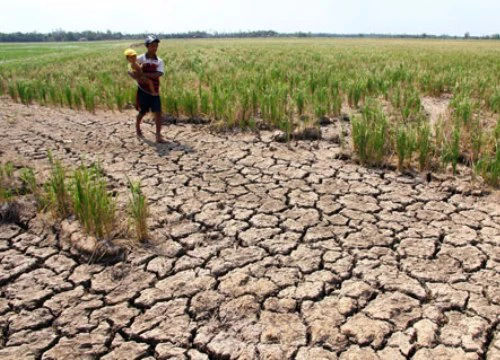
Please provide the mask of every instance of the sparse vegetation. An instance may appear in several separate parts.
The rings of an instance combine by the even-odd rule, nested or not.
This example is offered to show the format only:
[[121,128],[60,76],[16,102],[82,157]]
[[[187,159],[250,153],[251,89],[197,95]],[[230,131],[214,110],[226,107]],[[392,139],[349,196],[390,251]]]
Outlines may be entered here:
[[50,208],[56,216],[62,219],[66,218],[70,212],[70,196],[68,190],[66,175],[66,171],[59,160],[55,160],[50,152],[49,155],[49,160],[51,167],[51,172],[46,187],[48,199],[48,203]]
[[99,239],[110,235],[115,221],[115,201],[107,189],[107,182],[103,176],[98,163],[88,167],[82,165],[73,172],[71,194],[73,212],[88,233],[96,235]]
[[47,196],[43,190],[43,189],[37,182],[36,176],[34,170],[30,168],[22,168],[20,175],[20,179],[22,183],[25,188],[27,193],[31,193],[35,198],[37,205],[38,209],[41,210],[45,209],[47,206]]
[[12,186],[14,169],[13,168],[13,164],[9,162],[4,164],[0,164],[0,203],[7,201],[14,195]]
[[352,133],[354,146],[354,150],[357,152],[361,162],[370,165],[381,165],[385,154],[387,150],[387,140],[388,122],[386,117],[379,104],[371,99],[364,108],[361,117],[354,118],[352,122]]
[[133,226],[135,232],[135,236],[138,241],[145,241],[148,237],[147,219],[149,215],[149,210],[147,200],[141,190],[141,182],[133,182],[129,180],[129,184],[130,196],[128,204],[129,213],[131,225]]

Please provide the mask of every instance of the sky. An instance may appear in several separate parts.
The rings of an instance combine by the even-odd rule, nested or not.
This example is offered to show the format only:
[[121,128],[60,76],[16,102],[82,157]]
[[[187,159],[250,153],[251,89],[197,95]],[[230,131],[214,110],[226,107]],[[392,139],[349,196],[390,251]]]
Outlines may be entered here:
[[500,33],[500,0],[420,0],[416,1],[402,0],[242,0],[135,0],[0,0],[0,32],[33,32],[45,33],[60,29],[67,31],[81,31],[85,30],[122,32],[127,34],[138,33],[175,33],[198,30],[212,32],[227,32],[261,30],[274,30],[280,32],[321,32],[345,34],[361,33],[457,35],[461,36],[468,32],[473,36],[488,35]]

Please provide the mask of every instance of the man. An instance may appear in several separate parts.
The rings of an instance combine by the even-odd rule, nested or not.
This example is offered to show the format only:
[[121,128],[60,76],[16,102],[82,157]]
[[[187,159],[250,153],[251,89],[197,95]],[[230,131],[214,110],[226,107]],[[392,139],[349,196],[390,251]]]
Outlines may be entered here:
[[164,72],[164,62],[156,54],[160,40],[155,35],[148,35],[145,40],[145,45],[148,51],[137,58],[137,62],[142,68],[142,76],[152,80],[155,91],[155,94],[150,93],[147,83],[139,77],[136,73],[129,71],[128,74],[136,80],[138,84],[136,103],[136,107],[139,112],[136,118],[136,135],[142,138],[143,134],[140,127],[143,117],[150,111],[154,114],[156,129],[156,143],[166,143],[161,134],[161,103],[159,94],[160,78]]

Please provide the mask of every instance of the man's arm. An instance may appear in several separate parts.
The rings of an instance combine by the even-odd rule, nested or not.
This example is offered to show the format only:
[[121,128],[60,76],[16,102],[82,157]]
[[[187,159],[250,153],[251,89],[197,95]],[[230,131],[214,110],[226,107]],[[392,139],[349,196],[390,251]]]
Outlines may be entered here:
[[162,76],[163,76],[163,73],[161,72],[154,72],[150,73],[143,73],[143,77],[144,76],[151,79],[157,79]]

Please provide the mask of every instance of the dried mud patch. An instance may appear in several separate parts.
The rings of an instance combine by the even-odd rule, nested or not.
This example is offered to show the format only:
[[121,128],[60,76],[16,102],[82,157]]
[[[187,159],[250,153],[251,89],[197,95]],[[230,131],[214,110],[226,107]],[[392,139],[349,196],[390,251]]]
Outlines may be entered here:
[[[127,178],[141,180],[153,210],[148,225],[153,236],[150,246],[133,249],[120,262],[105,264],[81,262],[69,246],[58,245],[58,235],[35,219],[25,230],[14,223],[0,224],[0,359],[39,358],[117,358],[128,357],[166,359],[318,359],[498,358],[500,351],[498,339],[500,276],[500,213],[498,193],[475,192],[465,179],[434,176],[431,182],[385,169],[367,169],[340,158],[340,144],[328,141],[277,143],[272,140],[272,132],[223,134],[211,133],[202,126],[189,124],[168,124],[163,131],[167,145],[154,144],[154,127],[144,123],[145,141],[135,138],[133,126],[134,112],[90,114],[71,110],[24,106],[0,99],[0,114],[14,114],[7,123],[2,115],[0,127],[10,129],[0,140],[1,155],[34,161],[39,172],[47,169],[47,150],[66,165],[75,166],[83,160],[99,160],[109,178],[113,180],[118,198],[126,194]],[[74,234],[67,222],[64,238]]]

